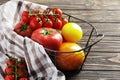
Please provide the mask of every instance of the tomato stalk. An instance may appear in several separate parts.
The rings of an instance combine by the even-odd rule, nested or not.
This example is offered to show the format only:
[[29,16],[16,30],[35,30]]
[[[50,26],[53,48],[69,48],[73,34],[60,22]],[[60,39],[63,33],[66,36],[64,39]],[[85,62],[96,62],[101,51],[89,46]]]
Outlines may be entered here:
[[22,25],[21,27],[21,31],[23,31],[27,30],[27,25]]
[[38,23],[42,21],[40,20],[42,19],[38,18]]
[[43,33],[45,35],[50,35],[52,31],[48,31],[46,28]]

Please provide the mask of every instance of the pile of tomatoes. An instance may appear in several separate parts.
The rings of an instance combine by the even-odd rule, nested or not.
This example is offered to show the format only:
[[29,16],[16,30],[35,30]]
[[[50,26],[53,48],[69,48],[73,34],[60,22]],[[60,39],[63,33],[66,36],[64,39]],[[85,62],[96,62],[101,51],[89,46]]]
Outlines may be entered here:
[[[80,41],[82,39],[83,33],[82,28],[77,24],[73,22],[68,22],[68,20],[64,17],[63,16],[62,10],[58,8],[50,8],[52,9],[47,9],[41,12],[40,10],[32,10],[24,11],[22,12],[20,21],[15,25],[14,30],[15,32],[24,37],[26,36],[30,38],[36,42],[37,42],[42,45],[43,45],[43,47],[53,50],[61,51],[64,52],[80,50],[81,48],[76,42]],[[84,59],[84,52],[82,51],[80,52],[74,52],[70,54],[58,53],[56,56],[57,56],[56,60],[57,62],[57,66],[58,64],[60,68],[64,70],[73,70],[79,67],[82,63]]]
[[51,9],[47,9],[41,12],[39,9],[31,10],[27,10],[22,12],[20,19],[20,22],[15,25],[14,31],[23,36],[27,36],[30,37],[33,31],[39,28],[43,28],[44,27],[48,28],[52,28],[60,30],[62,29],[63,25],[67,23],[68,21],[67,19],[62,17],[62,10],[58,8],[53,8]]
[[19,60],[14,58],[13,58],[9,58],[11,59],[8,59],[6,63],[7,65],[7,67],[5,68],[5,72],[6,76],[5,74],[5,80],[28,80],[28,73],[26,64],[24,60],[17,61]]

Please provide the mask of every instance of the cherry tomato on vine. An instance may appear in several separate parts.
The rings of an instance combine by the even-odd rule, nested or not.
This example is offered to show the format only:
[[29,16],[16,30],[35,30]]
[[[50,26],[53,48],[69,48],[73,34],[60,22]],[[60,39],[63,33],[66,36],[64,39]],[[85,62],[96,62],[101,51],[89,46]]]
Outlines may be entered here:
[[8,74],[12,74],[12,72],[15,72],[15,68],[13,67],[6,67],[5,69],[5,73]]
[[59,18],[55,18],[53,22],[53,28],[61,30],[62,28],[62,22]]
[[23,11],[21,15],[21,20],[23,24],[24,24],[28,23],[30,18],[29,13],[28,11]]
[[67,19],[62,17],[61,19],[62,23],[62,27],[69,22],[68,21]]
[[53,15],[54,14],[56,14],[58,18],[62,17],[62,10],[60,8],[54,7],[56,8],[52,8]]
[[30,27],[33,29],[37,29],[42,27],[42,20],[38,17],[33,17],[30,22]]
[[53,25],[52,21],[48,18],[44,18],[44,20],[43,27],[52,28],[53,26]]
[[13,74],[11,75],[7,75],[5,76],[5,80],[15,80],[15,75]]
[[20,22],[16,24],[14,28],[14,31],[20,35],[24,37],[26,37],[24,36],[30,37],[33,31],[28,24],[23,24]]

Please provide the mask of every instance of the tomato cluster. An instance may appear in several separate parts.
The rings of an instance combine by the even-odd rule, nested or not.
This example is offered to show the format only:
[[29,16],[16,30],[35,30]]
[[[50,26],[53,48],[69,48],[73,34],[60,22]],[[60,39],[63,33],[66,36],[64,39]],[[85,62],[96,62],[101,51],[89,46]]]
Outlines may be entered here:
[[35,10],[37,9],[31,10],[23,11],[20,18],[20,22],[15,25],[14,30],[14,31],[23,36],[27,36],[30,37],[33,31],[39,28],[43,28],[44,27],[48,28],[52,28],[61,30],[62,28],[68,21],[67,19],[62,17],[62,10],[58,8],[53,8],[51,9],[47,9],[41,12],[39,9]]
[[8,59],[6,63],[7,65],[7,67],[5,68],[5,72],[6,76],[5,74],[5,80],[28,80],[28,73],[26,64],[24,60],[17,61],[19,60],[14,58],[13,58],[9,58],[11,59]]

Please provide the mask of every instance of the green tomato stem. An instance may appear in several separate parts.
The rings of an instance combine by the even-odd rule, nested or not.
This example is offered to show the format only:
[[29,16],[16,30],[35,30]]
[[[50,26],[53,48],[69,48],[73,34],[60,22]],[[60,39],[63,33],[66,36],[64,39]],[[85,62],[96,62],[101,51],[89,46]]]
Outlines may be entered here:
[[43,33],[45,35],[50,35],[52,31],[48,31],[46,28]]

